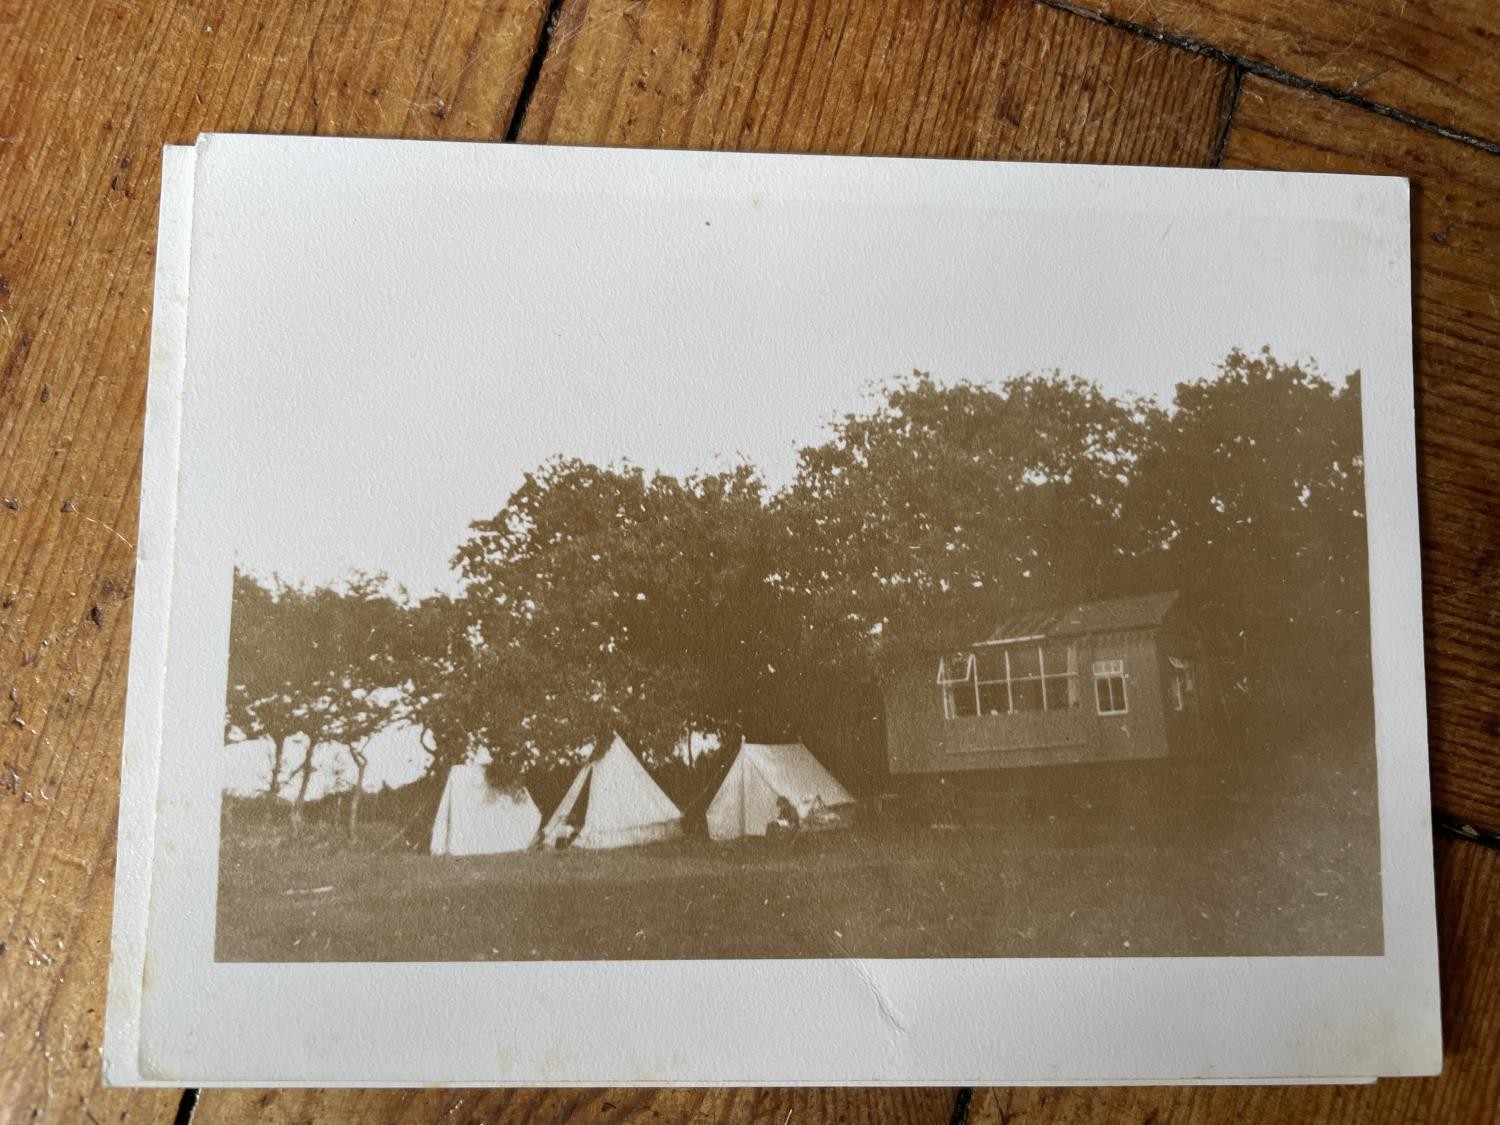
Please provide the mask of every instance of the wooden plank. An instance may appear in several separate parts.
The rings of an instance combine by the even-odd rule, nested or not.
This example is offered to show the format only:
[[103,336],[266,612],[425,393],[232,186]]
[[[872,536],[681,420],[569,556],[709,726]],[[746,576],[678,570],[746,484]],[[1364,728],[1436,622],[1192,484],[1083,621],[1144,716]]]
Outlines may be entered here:
[[174,1091],[101,1091],[98,1060],[108,950],[114,825],[133,562],[160,146],[210,129],[489,138],[505,134],[542,24],[539,4],[428,0],[381,7],[341,0],[240,4],[101,3],[10,5],[0,15],[0,411],[0,496],[15,502],[0,509],[0,804],[6,846],[0,849],[0,1029],[0,1118],[68,1120],[171,1119],[180,1095]]
[[758,0],[649,5],[627,0],[569,1],[565,5],[520,136],[529,141],[795,152],[826,152],[1194,165],[1213,162],[1233,85],[1227,66],[1029,2],[932,4],[916,0],[884,0],[856,5],[775,4]]
[[[41,1032],[0,1038],[0,1106],[58,1117],[170,1116],[175,1093],[95,1091],[98,1022],[107,944],[111,817],[117,760],[130,560],[133,527],[156,175],[155,145],[211,128],[470,138],[503,136],[539,22],[539,6],[419,0],[394,13],[348,2],[288,3],[244,14],[226,3],[189,8],[101,3],[75,14],[39,4],[7,26],[0,47],[0,198],[0,491],[22,505],[0,513],[0,662],[25,729],[8,722],[0,738],[0,795],[14,845],[0,854],[0,883],[12,904],[0,966],[3,1026]],[[526,128],[529,139],[1179,163],[1211,161],[1229,83],[1224,68],[1053,13],[1004,4],[929,13],[924,5],[872,5],[833,25],[766,6],[677,7],[568,4]],[[835,1093],[658,1092],[485,1095],[554,1115],[697,1115],[830,1120],[861,1105],[926,1113],[927,1102],[864,1101]],[[466,1119],[481,1112],[464,1091],[366,1094],[360,1117],[430,1119],[439,1105]],[[1494,976],[1463,970],[1462,995],[1494,993]],[[344,1093],[294,1117],[333,1120]],[[210,1121],[216,1101],[252,1095],[206,1092],[198,1114]],[[1475,1043],[1495,1043],[1493,1022],[1470,1024]]]
[[941,1124],[951,1120],[956,1092],[946,1089],[853,1089],[751,1089],[729,1090],[674,1089],[538,1090],[382,1090],[204,1091],[193,1118],[194,1125],[226,1125],[249,1121],[275,1125],[297,1125],[314,1120],[322,1125],[379,1121],[399,1125],[447,1121],[503,1125],[536,1121],[637,1121],[663,1125],[712,1122],[733,1125],[800,1123],[804,1125],[863,1125],[889,1121]]
[[1253,67],[1275,68],[1303,80],[1491,142],[1500,142],[1500,32],[1490,0],[1115,0],[1039,0],[1078,12],[1095,14],[1147,32],[1204,45],[1247,61]]
[[1159,1125],[1194,1125],[1205,1122],[1255,1122],[1261,1125],[1287,1125],[1382,1122],[1456,1122],[1493,1120],[1494,1108],[1500,1101],[1500,910],[1500,851],[1474,843],[1440,840],[1437,847],[1437,879],[1444,988],[1445,1072],[1438,1078],[1384,1080],[1369,1086],[1275,1087],[1128,1088],[1093,1090],[977,1090],[971,1102],[970,1125],[1041,1121],[1080,1125],[1109,1125],[1121,1121],[1151,1121]]
[[1252,77],[1246,80],[1224,156],[1225,166],[1408,175],[1414,186],[1415,323],[1427,650],[1434,801],[1439,808],[1493,832],[1500,828],[1500,589],[1500,458],[1496,457],[1496,418],[1500,416],[1500,250],[1500,157],[1325,98]]

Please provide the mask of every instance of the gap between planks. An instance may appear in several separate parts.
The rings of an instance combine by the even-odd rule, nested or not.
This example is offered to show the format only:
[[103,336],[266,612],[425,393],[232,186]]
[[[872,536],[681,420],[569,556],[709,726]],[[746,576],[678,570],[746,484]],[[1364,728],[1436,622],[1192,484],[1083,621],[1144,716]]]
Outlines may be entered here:
[[[1320,95],[1437,135],[1500,156],[1500,141],[1486,138],[1361,96],[1357,93],[1315,81],[1257,59],[1228,51],[1186,35],[1151,27],[1101,12],[1070,0],[1029,0],[1029,2],[1210,59],[1231,69],[1232,84],[1226,105],[1222,132],[1214,147],[1212,168],[1220,164],[1233,124],[1244,76],[1248,73],[1292,88]],[[508,142],[518,142],[534,92],[540,79],[566,0],[549,0],[519,97],[503,138]]]
[[552,42],[553,36],[560,19],[565,0],[548,0],[546,9],[538,31],[536,43],[513,111],[504,134],[504,142],[518,143],[525,117],[540,79]]
[[1236,91],[1245,72],[1300,90],[1320,95],[1484,151],[1500,156],[1500,140],[1486,138],[1364,97],[1355,92],[1317,82],[1263,61],[1230,52],[1183,34],[1147,26],[1094,10],[1073,0],[1030,0],[1030,2],[1102,24],[1109,27],[1208,58],[1235,69]]

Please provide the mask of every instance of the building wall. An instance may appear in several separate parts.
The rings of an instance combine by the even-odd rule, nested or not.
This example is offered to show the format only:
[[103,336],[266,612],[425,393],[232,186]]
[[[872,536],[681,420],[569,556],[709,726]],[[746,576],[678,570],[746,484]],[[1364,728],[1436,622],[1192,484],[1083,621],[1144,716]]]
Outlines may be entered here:
[[[1186,630],[1168,629],[1158,633],[1159,667],[1163,692],[1163,711],[1170,753],[1174,755],[1194,754],[1210,750],[1214,744],[1213,705],[1213,680],[1210,670],[1205,667],[1200,646],[1193,635]],[[1173,672],[1168,663],[1169,656],[1192,661],[1195,689],[1188,699],[1188,706],[1181,712],[1175,711],[1167,687]]]
[[[941,772],[1167,756],[1169,748],[1164,699],[1163,658],[1151,630],[1075,638],[1080,706],[1063,711],[1037,711],[998,716],[973,716],[945,719],[941,691],[936,681],[937,657],[923,657],[890,678],[885,689],[887,750],[892,773]],[[1128,714],[1102,717],[1096,713],[1092,667],[1094,660],[1124,660]]]

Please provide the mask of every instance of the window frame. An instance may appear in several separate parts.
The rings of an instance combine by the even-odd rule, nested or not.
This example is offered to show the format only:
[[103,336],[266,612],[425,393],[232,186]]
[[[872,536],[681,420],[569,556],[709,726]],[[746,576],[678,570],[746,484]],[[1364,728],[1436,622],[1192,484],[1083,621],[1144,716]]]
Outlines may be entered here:
[[[1121,658],[1092,661],[1096,714],[1102,717],[1111,717],[1130,714],[1128,683],[1128,677],[1125,671],[1125,660]],[[1119,682],[1119,706],[1114,708],[1114,687],[1108,689],[1110,709],[1105,709],[1100,692],[1101,684]]]
[[[1048,646],[1046,636],[1038,636],[978,643],[963,654],[966,658],[963,676],[955,677],[949,675],[951,657],[940,658],[937,682],[942,692],[945,721],[973,717],[1003,717],[1035,711],[1042,714],[1081,708],[1077,644],[1066,640],[1052,641],[1051,648],[1061,647],[1066,653],[1064,671],[1049,670],[1046,652]],[[1034,647],[1036,658],[1036,674],[1017,675],[1011,658],[1012,652],[1024,645]],[[984,678],[980,673],[980,648],[998,648],[1003,670],[1002,674]],[[1017,685],[1036,684],[1041,700],[1041,707],[1016,707]],[[972,715],[959,713],[954,694],[958,685],[973,684],[974,708]],[[999,711],[983,709],[983,689],[1004,686],[1006,707]],[[1051,706],[1051,694],[1059,691],[1059,680],[1065,683],[1066,697],[1059,706]]]
[[[1014,697],[1011,686],[1009,654],[1003,651],[1005,673],[1003,677],[980,680],[978,669],[978,652],[972,653],[975,668],[976,690],[976,715],[982,717],[996,717],[1014,714]],[[979,705],[981,687],[994,687],[1001,684],[1005,687],[1006,707],[1004,711],[996,712],[983,710]]]
[[949,656],[940,657],[937,681],[942,693],[944,716],[945,721],[973,716],[960,715],[955,700],[954,690],[960,685],[974,682],[974,693],[975,717],[978,713],[979,695],[977,677],[977,660],[974,652],[965,652],[965,670],[963,676],[955,679],[948,676]]

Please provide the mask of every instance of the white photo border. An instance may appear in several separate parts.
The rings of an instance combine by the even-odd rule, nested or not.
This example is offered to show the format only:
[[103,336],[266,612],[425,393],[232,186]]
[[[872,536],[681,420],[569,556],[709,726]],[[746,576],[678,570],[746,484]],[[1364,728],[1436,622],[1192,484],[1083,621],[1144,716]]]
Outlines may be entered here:
[[[513,1085],[1114,1084],[1119,1082],[1329,1080],[1437,1072],[1441,1061],[1418,542],[1412,355],[1408,188],[1404,180],[1367,177],[319,139],[207,136],[199,140],[192,193],[164,192],[163,247],[173,209],[192,205],[192,277],[207,279],[188,309],[181,416],[152,412],[147,441],[148,472],[177,448],[175,537],[165,573],[147,534],[170,515],[148,475],[131,675],[131,739],[150,735],[152,703],[160,723],[159,791],[131,740],[122,787],[122,847],[107,1060],[109,1081],[183,1085]],[[1311,219],[1358,224],[1371,241],[1367,322],[1354,327],[1381,362],[1362,373],[1385,947],[1381,957],[1312,957],[231,964],[214,961],[220,773],[211,751],[221,743],[233,549],[221,509],[243,468],[215,458],[233,399],[233,355],[248,342],[215,306],[212,282],[235,252],[235,215],[271,177],[315,169],[373,207],[390,201],[380,185],[467,174],[491,178],[507,192],[545,192],[576,201],[640,186],[643,198],[742,196],[748,189],[785,198],[961,206],[986,197],[1043,209],[1101,208],[1169,221],[1177,213],[1248,216],[1292,210]],[[153,349],[153,388],[172,385],[171,341]],[[170,314],[176,278],[158,273],[157,323]],[[145,575],[167,573],[170,593],[148,597]]]

